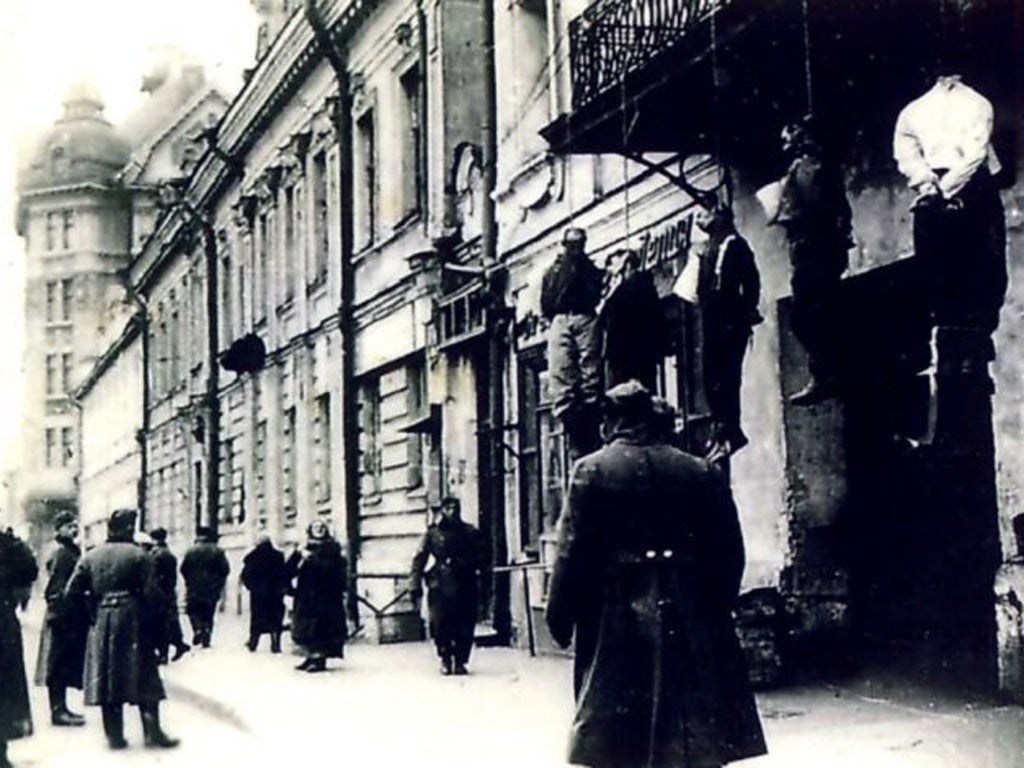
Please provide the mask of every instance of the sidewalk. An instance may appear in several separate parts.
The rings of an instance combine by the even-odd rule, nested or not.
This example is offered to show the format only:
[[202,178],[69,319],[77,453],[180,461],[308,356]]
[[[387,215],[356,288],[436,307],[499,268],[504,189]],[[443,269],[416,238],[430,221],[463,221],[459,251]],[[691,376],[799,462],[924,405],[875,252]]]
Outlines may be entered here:
[[[300,659],[287,653],[272,656],[264,647],[253,655],[243,648],[246,630],[242,618],[220,614],[213,649],[196,651],[164,670],[171,699],[182,698],[292,758],[322,754],[325,746],[377,765],[471,766],[560,766],[572,713],[571,664],[566,658],[530,657],[524,652],[505,648],[476,649],[468,677],[441,677],[429,642],[378,646],[355,641],[344,658],[327,674],[307,675],[292,669]],[[1024,708],[930,698],[916,691],[879,694],[867,682],[845,687],[795,687],[757,695],[771,754],[736,765],[762,768],[805,766],[895,768],[1020,768],[1024,765]]]

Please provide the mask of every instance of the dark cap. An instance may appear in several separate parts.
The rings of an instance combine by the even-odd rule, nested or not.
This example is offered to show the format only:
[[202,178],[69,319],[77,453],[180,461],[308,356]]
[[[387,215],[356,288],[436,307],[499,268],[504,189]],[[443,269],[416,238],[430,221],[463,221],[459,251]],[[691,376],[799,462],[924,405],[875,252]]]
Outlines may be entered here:
[[61,510],[54,516],[53,524],[55,528],[59,528],[62,526],[77,522],[77,516],[72,510]]
[[115,533],[126,534],[131,534],[134,530],[137,513],[135,509],[125,508],[114,510],[107,522],[108,535]]
[[650,391],[634,378],[613,387],[606,392],[606,409],[612,414],[631,418],[648,417],[652,410],[652,395]]
[[156,542],[165,542],[168,534],[166,529],[162,527],[157,527],[152,529],[149,533],[150,537]]
[[586,241],[586,232],[582,228],[574,227],[568,227],[563,234],[563,243],[567,244],[576,242],[583,243]]
[[215,542],[218,537],[211,527],[204,526],[199,526],[196,530],[196,538],[201,541],[208,542]]

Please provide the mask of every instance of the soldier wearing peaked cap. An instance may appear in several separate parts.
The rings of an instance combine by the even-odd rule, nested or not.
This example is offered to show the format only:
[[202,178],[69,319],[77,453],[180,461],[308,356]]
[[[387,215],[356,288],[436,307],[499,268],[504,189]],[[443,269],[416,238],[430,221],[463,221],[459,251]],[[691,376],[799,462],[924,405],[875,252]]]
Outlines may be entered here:
[[123,725],[123,704],[136,704],[140,709],[146,747],[165,748],[177,746],[178,741],[167,736],[160,726],[159,703],[165,696],[158,669],[157,650],[147,628],[153,610],[161,604],[156,590],[153,559],[133,541],[136,517],[135,510],[123,509],[114,511],[108,521],[107,541],[84,555],[78,564],[67,586],[66,594],[71,597],[87,599],[94,617],[88,635],[85,663],[85,704],[101,707],[104,730],[110,748],[117,750],[126,748]]
[[576,705],[568,762],[596,768],[651,767],[710,768],[765,753],[764,739],[731,614],[744,566],[743,544],[736,509],[724,480],[703,462],[668,445],[649,392],[632,380],[608,391],[608,444],[576,462],[559,527],[558,552],[550,587],[546,621],[556,642],[566,648],[575,637],[574,682]]
[[48,577],[45,588],[46,612],[41,634],[35,679],[36,684],[47,686],[52,724],[56,726],[82,726],[85,722],[84,717],[69,710],[66,703],[66,692],[68,688],[82,689],[83,667],[89,620],[83,604],[65,595],[65,588],[81,556],[81,550],[76,540],[80,531],[75,513],[64,509],[54,517],[56,547],[48,559],[45,566]]

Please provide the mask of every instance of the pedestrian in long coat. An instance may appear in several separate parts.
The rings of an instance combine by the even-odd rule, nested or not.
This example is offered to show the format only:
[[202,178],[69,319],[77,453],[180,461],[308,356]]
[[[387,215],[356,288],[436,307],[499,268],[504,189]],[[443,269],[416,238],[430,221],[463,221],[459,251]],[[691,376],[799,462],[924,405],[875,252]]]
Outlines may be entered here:
[[149,531],[154,544],[150,554],[153,559],[157,590],[161,597],[164,609],[155,611],[159,634],[157,642],[158,656],[161,663],[166,663],[169,656],[169,648],[174,645],[175,651],[171,661],[176,661],[192,648],[185,642],[181,626],[177,593],[178,561],[166,543],[167,531],[160,526]]
[[33,731],[20,623],[16,614],[17,606],[24,608],[28,601],[30,589],[38,574],[37,564],[29,547],[8,530],[0,530],[0,768],[12,768],[7,756],[7,742],[31,735]]
[[261,635],[269,633],[271,637],[271,653],[281,653],[281,636],[285,607],[284,601],[289,585],[289,577],[283,554],[273,546],[269,536],[264,534],[260,536],[255,547],[244,558],[240,581],[250,591],[250,627],[247,645],[250,651],[255,651]]
[[307,542],[303,550],[296,550],[288,559],[289,571],[295,578],[292,623],[292,639],[307,658],[296,668],[312,673],[325,671],[327,657],[343,658],[347,633],[345,603],[347,584],[347,562],[337,541],[331,536],[325,522],[316,519],[307,527]]
[[210,648],[216,608],[221,598],[230,569],[230,565],[224,553],[216,544],[217,536],[213,530],[201,526],[197,531],[197,541],[185,554],[180,569],[186,588],[186,611],[193,629],[193,645]]
[[175,747],[179,742],[167,736],[160,727],[159,702],[166,696],[159,674],[156,644],[147,629],[153,612],[161,609],[161,599],[156,587],[153,558],[133,541],[136,514],[135,510],[121,509],[114,512],[109,520],[107,541],[84,555],[78,563],[65,592],[70,597],[86,599],[94,617],[88,635],[85,663],[85,703],[101,707],[105,734],[111,750],[127,747],[123,730],[123,704],[136,704],[140,710],[146,747]]
[[440,659],[442,674],[466,675],[478,612],[479,592],[479,577],[484,551],[480,533],[475,527],[461,520],[459,499],[451,497],[442,500],[437,521],[428,526],[412,562],[409,591],[415,604],[420,601],[425,579],[428,589],[428,608],[430,632]]
[[56,547],[45,564],[48,577],[44,592],[47,607],[41,632],[35,679],[36,684],[47,686],[52,724],[56,726],[82,726],[85,722],[84,716],[69,711],[66,702],[67,687],[81,690],[86,640],[89,624],[88,615],[81,602],[65,597],[65,588],[82,553],[76,541],[78,534],[78,522],[73,512],[65,510],[58,513],[54,519]]
[[722,477],[699,460],[651,438],[651,399],[646,390],[634,381],[609,391],[609,443],[575,465],[559,527],[559,547],[550,589],[547,620],[554,639],[565,648],[575,636],[574,685],[576,706],[568,762],[599,768],[710,768],[765,753],[765,744],[731,614],[744,566],[743,545],[735,507]]

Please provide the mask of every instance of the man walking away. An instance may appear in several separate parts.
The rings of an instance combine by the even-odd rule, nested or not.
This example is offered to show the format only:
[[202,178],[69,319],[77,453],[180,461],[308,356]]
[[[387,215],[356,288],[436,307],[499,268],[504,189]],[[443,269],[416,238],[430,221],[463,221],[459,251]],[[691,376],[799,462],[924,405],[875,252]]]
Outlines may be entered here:
[[281,653],[281,634],[285,607],[284,598],[288,588],[289,578],[283,554],[274,547],[268,534],[260,534],[255,547],[244,558],[240,581],[250,591],[250,626],[247,646],[250,651],[256,651],[261,634],[270,633],[272,653]]
[[24,661],[21,626],[16,614],[17,607],[24,609],[29,598],[31,587],[38,575],[37,565],[30,548],[8,529],[0,531],[0,768],[13,768],[7,757],[7,742],[32,735],[32,724],[27,680]]
[[180,619],[177,594],[178,563],[176,558],[167,545],[167,530],[158,526],[149,532],[154,545],[151,555],[154,559],[155,574],[157,590],[163,602],[164,629],[158,643],[158,656],[161,663],[167,663],[169,646],[174,646],[175,652],[171,660],[176,661],[192,648],[184,640]]
[[89,631],[85,663],[85,704],[101,707],[104,730],[110,749],[119,750],[127,747],[123,725],[123,704],[134,704],[139,707],[146,746],[152,748],[172,748],[180,743],[163,732],[160,724],[159,703],[166,696],[159,675],[157,650],[147,630],[149,611],[161,608],[161,598],[156,587],[154,560],[132,541],[137,513],[129,508],[114,511],[108,521],[107,541],[89,552],[80,560],[67,586],[66,594],[73,598],[88,599],[95,617]]
[[576,463],[559,527],[559,546],[549,593],[547,621],[554,639],[564,648],[575,638],[574,683],[576,706],[568,762],[598,768],[714,768],[767,751],[731,613],[744,567],[744,551],[736,508],[721,476],[701,461],[658,440],[650,394],[635,380],[608,391],[608,445]]
[[[478,612],[479,576],[484,550],[479,530],[461,519],[459,499],[448,496],[435,511],[437,518],[428,528],[412,561],[409,589],[414,603],[418,605],[423,593],[424,577],[429,591],[428,598],[429,626],[441,663],[441,674],[466,675]],[[427,568],[430,559],[434,564]]]
[[81,726],[85,724],[84,716],[69,711],[66,702],[67,688],[81,689],[86,640],[89,624],[88,616],[82,604],[65,596],[65,588],[81,556],[81,551],[76,541],[80,529],[75,514],[68,510],[62,510],[54,518],[56,547],[46,563],[48,577],[44,593],[47,606],[41,635],[37,660],[36,683],[47,687],[51,714],[51,723],[56,726]]
[[193,631],[193,645],[209,648],[211,643],[216,609],[223,593],[230,566],[224,552],[216,545],[217,535],[209,528],[200,526],[197,530],[197,542],[185,553],[180,571],[186,585],[186,609]]
[[541,313],[550,323],[547,344],[549,379],[553,415],[563,423],[571,461],[599,447],[599,398],[601,390],[600,341],[596,326],[596,308],[602,289],[602,274],[585,253],[586,237],[584,230],[573,227],[566,230],[563,237],[563,251],[543,276],[541,290]]

